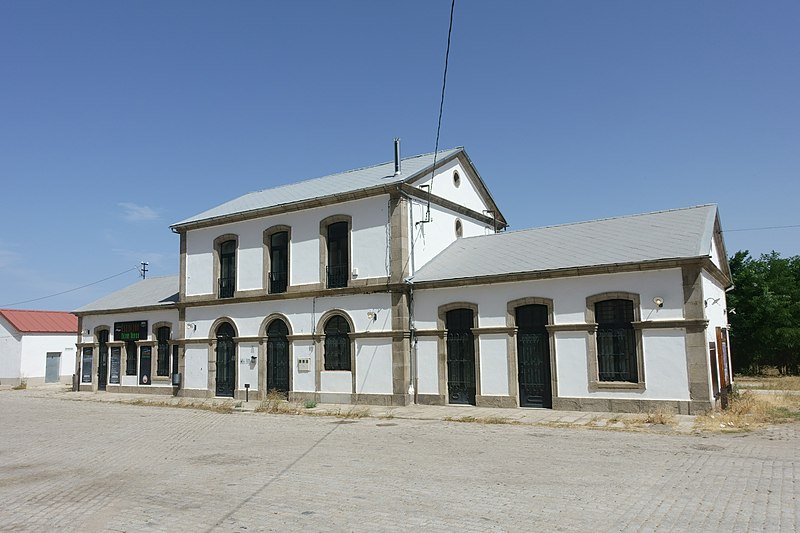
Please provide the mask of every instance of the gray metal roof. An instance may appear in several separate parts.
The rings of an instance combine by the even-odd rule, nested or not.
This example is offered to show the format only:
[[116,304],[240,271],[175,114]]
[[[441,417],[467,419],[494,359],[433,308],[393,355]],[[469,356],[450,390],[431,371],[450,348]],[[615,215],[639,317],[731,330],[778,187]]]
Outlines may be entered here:
[[[340,194],[410,181],[433,165],[434,154],[430,153],[401,159],[401,173],[394,176],[394,161],[357,169],[250,193],[244,195],[172,225],[176,227],[197,222],[309,200],[334,196]],[[453,149],[440,151],[437,157],[437,164],[462,151],[462,146]]]
[[460,279],[595,266],[645,262],[658,260],[701,257],[710,255],[717,208],[714,204],[695,207],[509,232],[458,239],[418,271],[412,279],[414,283],[432,281]]
[[157,277],[146,279],[103,297],[74,311],[76,313],[96,311],[109,311],[139,307],[168,306],[177,302],[179,294],[179,279],[177,275],[171,276]]

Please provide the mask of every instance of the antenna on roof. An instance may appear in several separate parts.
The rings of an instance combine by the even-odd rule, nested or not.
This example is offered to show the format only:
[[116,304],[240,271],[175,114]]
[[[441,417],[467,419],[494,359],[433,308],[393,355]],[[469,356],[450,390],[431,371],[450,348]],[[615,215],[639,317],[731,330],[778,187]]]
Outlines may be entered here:
[[143,280],[146,279],[146,274],[148,271],[147,266],[148,268],[149,263],[145,261],[141,262],[140,274]]

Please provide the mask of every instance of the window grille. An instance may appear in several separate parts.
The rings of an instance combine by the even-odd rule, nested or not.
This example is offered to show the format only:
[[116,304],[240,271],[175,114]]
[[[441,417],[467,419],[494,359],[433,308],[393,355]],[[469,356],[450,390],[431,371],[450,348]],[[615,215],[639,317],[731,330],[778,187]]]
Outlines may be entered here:
[[634,319],[633,302],[629,300],[615,299],[602,301],[595,304],[595,315],[598,326],[596,337],[597,341],[598,377],[600,381],[613,381],[638,382],[636,335],[632,323]]

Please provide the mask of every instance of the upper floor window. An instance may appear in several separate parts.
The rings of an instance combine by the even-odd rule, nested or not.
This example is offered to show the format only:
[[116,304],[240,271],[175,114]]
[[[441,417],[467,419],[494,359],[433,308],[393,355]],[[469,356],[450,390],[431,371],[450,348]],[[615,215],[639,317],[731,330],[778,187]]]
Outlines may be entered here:
[[349,273],[349,251],[348,242],[349,224],[345,221],[328,224],[327,229],[327,288],[333,288],[346,287],[348,283]]
[[280,231],[269,235],[269,273],[268,278],[269,282],[268,293],[281,293],[286,292],[288,283],[288,272],[289,268],[288,257],[288,253],[289,235],[288,231]]
[[601,301],[595,303],[595,319],[597,323],[597,353],[598,377],[599,381],[629,382],[638,383],[637,352],[637,341],[633,323],[635,318],[633,301],[625,299],[610,299]]
[[165,326],[157,328],[157,376],[169,376],[169,360],[170,352],[169,348],[170,328],[171,327]]
[[220,298],[230,298],[234,296],[236,279],[236,240],[230,239],[219,244],[219,265],[218,294]]

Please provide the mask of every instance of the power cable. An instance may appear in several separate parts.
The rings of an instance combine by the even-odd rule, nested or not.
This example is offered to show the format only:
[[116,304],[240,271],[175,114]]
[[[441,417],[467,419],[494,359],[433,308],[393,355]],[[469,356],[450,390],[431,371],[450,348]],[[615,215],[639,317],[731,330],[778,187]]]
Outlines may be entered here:
[[132,271],[140,271],[140,267],[136,266],[114,275],[71,289],[57,293],[37,298],[13,303],[0,304],[0,307],[5,308],[23,304],[42,300],[65,294],[86,288],[125,274]]
[[445,61],[442,87],[438,117],[433,164],[431,174],[431,185],[428,189],[428,202],[426,218],[429,222],[430,218],[430,197],[432,190],[433,181],[438,155],[438,150],[443,110],[443,106],[445,98],[446,84],[451,43],[451,39],[453,23],[455,0],[452,0],[451,4]]
[[723,230],[723,233],[737,232],[742,231],[759,231],[764,230],[783,229],[796,228],[800,228],[800,224],[795,225],[773,226],[765,227],[743,228]]

